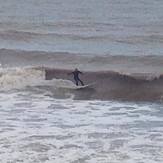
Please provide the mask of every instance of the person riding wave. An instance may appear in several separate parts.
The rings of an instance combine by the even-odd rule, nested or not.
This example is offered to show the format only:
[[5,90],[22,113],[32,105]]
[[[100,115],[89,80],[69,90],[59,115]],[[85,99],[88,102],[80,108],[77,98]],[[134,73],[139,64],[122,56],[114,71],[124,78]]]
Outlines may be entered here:
[[76,69],[72,72],[68,74],[73,74],[76,86],[80,85],[79,84],[79,81],[83,87],[84,85],[83,81],[79,78],[80,73],[81,74],[84,74],[76,68],[74,68]]

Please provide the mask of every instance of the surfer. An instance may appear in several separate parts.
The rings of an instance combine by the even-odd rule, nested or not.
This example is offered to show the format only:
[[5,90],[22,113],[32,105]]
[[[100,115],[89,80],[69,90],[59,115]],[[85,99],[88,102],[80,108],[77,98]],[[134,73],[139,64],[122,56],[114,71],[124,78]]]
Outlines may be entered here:
[[72,72],[68,74],[73,74],[76,85],[77,87],[79,82],[80,82],[83,87],[84,85],[83,81],[81,81],[80,77],[79,79],[79,74],[84,74],[76,68],[73,72]]

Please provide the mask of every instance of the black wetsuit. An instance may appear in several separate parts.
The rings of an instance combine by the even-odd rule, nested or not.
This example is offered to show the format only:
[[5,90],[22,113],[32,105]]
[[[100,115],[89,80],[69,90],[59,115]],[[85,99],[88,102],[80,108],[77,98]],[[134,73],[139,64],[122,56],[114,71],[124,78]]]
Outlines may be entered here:
[[75,70],[75,71],[71,73],[74,75],[74,79],[76,83],[77,87],[78,86],[78,82],[80,82],[82,86],[84,85],[83,81],[81,81],[80,77],[79,79],[79,74],[81,74],[83,73],[77,70]]

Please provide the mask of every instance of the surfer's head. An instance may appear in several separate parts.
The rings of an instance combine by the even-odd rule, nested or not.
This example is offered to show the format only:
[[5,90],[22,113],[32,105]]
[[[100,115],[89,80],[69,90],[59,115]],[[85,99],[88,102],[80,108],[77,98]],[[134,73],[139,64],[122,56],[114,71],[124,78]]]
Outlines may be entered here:
[[76,69],[75,67],[75,71],[78,71],[77,67]]

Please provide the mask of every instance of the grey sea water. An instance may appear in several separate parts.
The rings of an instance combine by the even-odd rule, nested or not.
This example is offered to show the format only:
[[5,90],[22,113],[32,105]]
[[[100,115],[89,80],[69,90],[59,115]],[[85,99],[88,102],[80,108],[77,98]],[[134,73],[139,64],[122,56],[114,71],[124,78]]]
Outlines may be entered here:
[[[163,163],[163,110],[162,103],[140,102],[107,101],[95,100],[74,100],[74,94],[69,92],[65,94],[64,98],[60,95],[59,88],[65,86],[74,86],[72,82],[63,79],[47,81],[45,77],[45,71],[39,67],[43,66],[57,68],[71,69],[78,66],[85,71],[89,70],[94,71],[115,70],[123,74],[140,73],[153,74],[157,76],[162,73],[162,65],[163,61],[162,54],[163,30],[162,28],[163,8],[163,1],[159,0],[99,0],[39,0],[35,1],[31,0],[0,0],[0,100],[0,162],[5,163],[15,163],[19,162],[26,163],[103,163]],[[159,90],[156,84],[155,89]]]
[[162,50],[163,32],[162,27],[163,11],[163,2],[160,0],[139,0],[135,1],[131,0],[88,0],[40,0],[36,1],[30,0],[26,1],[12,0],[12,2],[8,0],[0,0],[1,5],[0,8],[0,42],[1,40],[0,48],[30,50],[53,51],[94,54],[98,54],[102,55],[106,54],[115,55],[162,55]]

